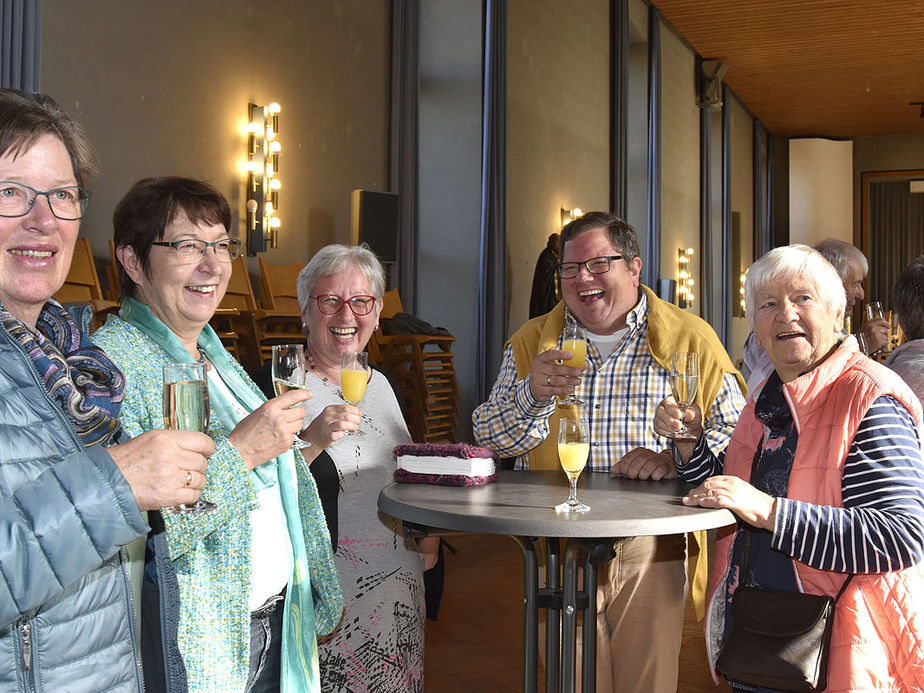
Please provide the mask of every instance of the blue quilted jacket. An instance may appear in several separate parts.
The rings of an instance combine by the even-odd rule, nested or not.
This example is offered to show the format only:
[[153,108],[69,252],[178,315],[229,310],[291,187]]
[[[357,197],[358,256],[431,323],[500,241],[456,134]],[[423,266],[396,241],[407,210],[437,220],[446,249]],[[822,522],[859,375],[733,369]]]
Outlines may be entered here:
[[103,447],[84,448],[62,413],[48,398],[39,378],[21,347],[0,327],[0,692],[139,692],[143,690],[133,622],[129,581],[121,561],[120,547],[145,534],[148,529],[129,486]]

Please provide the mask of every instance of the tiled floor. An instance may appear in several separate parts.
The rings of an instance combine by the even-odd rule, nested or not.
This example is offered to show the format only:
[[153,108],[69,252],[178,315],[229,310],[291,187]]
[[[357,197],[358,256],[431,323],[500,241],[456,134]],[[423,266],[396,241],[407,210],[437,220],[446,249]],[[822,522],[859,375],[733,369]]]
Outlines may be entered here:
[[[522,627],[523,583],[521,554],[516,544],[509,537],[480,535],[448,536],[448,541],[458,552],[454,555],[447,551],[446,581],[439,619],[427,622],[425,681],[427,693],[452,693],[522,691]],[[681,657],[679,693],[717,692],[724,693],[731,689],[725,685],[715,687],[706,667],[701,625],[688,614]],[[540,690],[545,689],[540,679]]]

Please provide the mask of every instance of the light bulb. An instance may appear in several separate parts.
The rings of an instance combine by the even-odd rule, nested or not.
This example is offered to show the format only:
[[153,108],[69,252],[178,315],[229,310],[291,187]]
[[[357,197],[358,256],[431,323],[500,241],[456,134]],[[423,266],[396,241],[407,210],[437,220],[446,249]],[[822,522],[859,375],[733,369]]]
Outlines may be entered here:
[[281,109],[280,105],[276,102],[272,102],[267,107],[269,113],[274,115],[279,113]]

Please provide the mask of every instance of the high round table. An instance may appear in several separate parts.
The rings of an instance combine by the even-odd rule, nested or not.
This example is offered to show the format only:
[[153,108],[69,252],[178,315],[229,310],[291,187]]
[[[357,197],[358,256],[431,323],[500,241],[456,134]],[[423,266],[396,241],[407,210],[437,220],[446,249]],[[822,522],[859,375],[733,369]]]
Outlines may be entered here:
[[[611,560],[614,539],[637,536],[676,534],[734,524],[734,515],[727,510],[686,507],[680,501],[691,486],[678,480],[644,481],[615,477],[605,472],[585,472],[580,479],[577,497],[592,509],[585,513],[557,513],[554,508],[567,498],[568,484],[563,471],[499,471],[497,481],[480,487],[455,487],[421,484],[390,484],[381,491],[378,502],[380,511],[403,521],[407,534],[420,536],[437,530],[508,535],[516,540],[524,555],[524,691],[534,692],[538,684],[538,609],[547,608],[547,690],[574,691],[577,613],[590,607],[591,617],[584,617],[583,669],[582,682],[584,692],[594,691],[596,632],[593,605],[597,563]],[[538,589],[539,564],[536,550],[539,536],[546,539],[546,588]],[[578,554],[585,553],[583,593],[577,590]],[[567,539],[562,576],[559,539]]]

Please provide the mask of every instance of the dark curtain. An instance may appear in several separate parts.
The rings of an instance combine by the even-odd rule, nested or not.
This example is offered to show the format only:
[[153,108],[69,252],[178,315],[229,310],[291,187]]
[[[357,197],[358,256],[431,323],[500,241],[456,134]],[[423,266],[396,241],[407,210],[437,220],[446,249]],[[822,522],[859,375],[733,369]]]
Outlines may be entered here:
[[479,285],[476,353],[476,401],[482,402],[486,400],[500,367],[506,335],[506,123],[506,80],[507,0],[485,0],[484,10],[483,117],[481,220],[479,263]]
[[870,268],[868,278],[869,291],[866,300],[879,300],[887,310],[891,308],[892,288],[898,276],[913,260],[924,252],[924,193],[911,193],[908,181],[896,182],[871,182],[869,197],[870,204],[869,217],[870,240],[868,257]]
[[0,0],[0,87],[16,88],[28,92],[39,92],[40,86],[41,4],[41,0]]
[[649,94],[648,113],[649,117],[648,180],[649,200],[647,226],[647,241],[643,261],[642,275],[645,284],[657,292],[659,286],[661,250],[661,104],[661,50],[660,41],[661,19],[659,11],[653,5],[649,10],[649,67],[648,78]]
[[611,0],[610,9],[611,24],[610,29],[611,64],[610,68],[611,170],[611,211],[622,219],[626,220],[628,212],[628,101],[629,49],[629,21],[628,0]]
[[416,264],[418,240],[419,147],[418,140],[419,58],[419,23],[420,7],[419,0],[392,0],[392,57],[390,163],[391,190],[400,194],[399,221],[398,272],[395,280],[405,310],[413,314],[417,309],[417,277]]
[[753,124],[753,247],[754,259],[759,258],[773,248],[772,237],[771,201],[772,197],[772,159],[770,155],[770,144],[767,130],[759,120],[755,118]]

